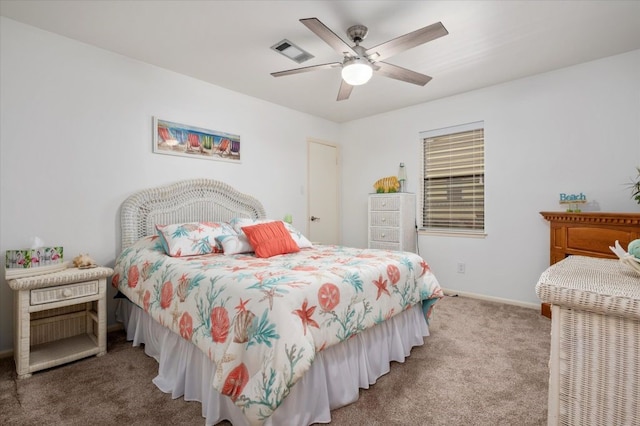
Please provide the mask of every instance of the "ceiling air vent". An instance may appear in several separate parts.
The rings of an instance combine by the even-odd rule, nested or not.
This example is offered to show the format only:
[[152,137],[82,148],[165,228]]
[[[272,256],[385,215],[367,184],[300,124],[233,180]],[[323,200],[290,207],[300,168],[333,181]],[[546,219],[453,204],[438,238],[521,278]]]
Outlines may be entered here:
[[301,63],[310,59],[314,57],[314,56],[295,45],[287,39],[285,39],[270,47],[274,50],[282,54],[292,60],[298,63]]

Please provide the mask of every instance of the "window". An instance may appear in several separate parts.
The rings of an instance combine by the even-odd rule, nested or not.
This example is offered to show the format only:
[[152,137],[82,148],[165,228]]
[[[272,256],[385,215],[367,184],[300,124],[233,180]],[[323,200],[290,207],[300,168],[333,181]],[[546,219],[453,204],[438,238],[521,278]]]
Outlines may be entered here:
[[464,125],[429,131],[421,133],[423,160],[421,187],[422,209],[422,228],[427,231],[484,234],[484,122],[477,122]]

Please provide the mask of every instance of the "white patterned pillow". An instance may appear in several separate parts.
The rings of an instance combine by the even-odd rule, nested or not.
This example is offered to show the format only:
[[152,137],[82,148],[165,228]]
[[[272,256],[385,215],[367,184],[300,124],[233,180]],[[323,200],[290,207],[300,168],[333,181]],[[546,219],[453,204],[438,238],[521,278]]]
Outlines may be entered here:
[[175,257],[198,255],[213,253],[223,253],[222,247],[217,242],[215,238],[219,236],[236,234],[232,227],[228,223],[220,222],[192,222],[188,223],[163,225],[156,225],[156,229],[166,253],[170,256]]
[[235,235],[225,235],[219,236],[215,238],[217,243],[221,246],[225,255],[228,255],[244,253],[250,253],[254,251],[254,250],[247,238],[246,235]]
[[[229,221],[235,232],[239,235],[244,235],[244,232],[242,231],[242,227],[247,226],[270,222],[274,222],[277,220],[269,219],[261,219],[239,218],[234,218]],[[282,221],[282,222],[299,248],[306,248],[313,247],[312,243],[299,231],[291,225],[287,223]]]

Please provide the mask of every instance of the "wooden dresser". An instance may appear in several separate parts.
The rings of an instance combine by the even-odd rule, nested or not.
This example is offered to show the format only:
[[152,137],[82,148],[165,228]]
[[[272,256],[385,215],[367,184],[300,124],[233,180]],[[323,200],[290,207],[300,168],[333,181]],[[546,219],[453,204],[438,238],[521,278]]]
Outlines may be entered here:
[[[579,213],[551,212],[540,212],[542,216],[550,222],[550,264],[554,264],[571,255],[578,255],[602,258],[618,258],[609,248],[617,239],[626,251],[629,242],[640,238],[640,213],[585,212]],[[541,313],[547,317],[551,316],[550,305],[542,304]]]

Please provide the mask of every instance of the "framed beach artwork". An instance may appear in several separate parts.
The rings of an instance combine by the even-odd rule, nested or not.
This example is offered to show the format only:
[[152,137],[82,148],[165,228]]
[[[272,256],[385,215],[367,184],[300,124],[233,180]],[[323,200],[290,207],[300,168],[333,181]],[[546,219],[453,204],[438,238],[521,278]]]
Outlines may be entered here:
[[240,150],[240,136],[233,134],[191,126],[159,119],[154,116],[153,121],[153,151],[156,153],[214,160],[235,162],[239,163],[241,159]]

